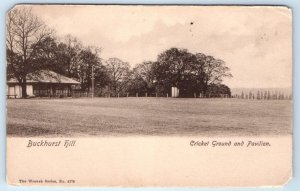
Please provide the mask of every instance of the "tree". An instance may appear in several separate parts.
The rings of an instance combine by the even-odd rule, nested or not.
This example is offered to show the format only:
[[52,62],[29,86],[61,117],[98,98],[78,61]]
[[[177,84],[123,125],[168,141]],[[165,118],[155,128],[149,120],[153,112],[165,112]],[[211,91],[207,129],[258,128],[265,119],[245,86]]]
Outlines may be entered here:
[[268,100],[271,99],[271,95],[269,90],[267,93],[267,98]]
[[25,98],[27,97],[26,84],[26,78],[29,73],[33,73],[41,70],[41,66],[34,61],[34,54],[37,54],[37,45],[51,35],[53,31],[47,28],[47,27],[39,18],[32,14],[31,10],[25,7],[21,8],[16,7],[10,11],[7,16],[6,27],[6,34],[7,64],[7,68],[8,76],[16,78],[20,84],[22,88],[22,97]]
[[32,53],[31,65],[33,65],[39,70],[49,70],[57,71],[57,69],[56,69],[59,64],[57,62],[57,53],[58,49],[57,44],[54,38],[53,38],[49,36],[34,44],[35,48]]
[[161,89],[165,93],[169,92],[172,85],[180,89],[180,97],[193,97],[194,93],[198,94],[201,93],[206,96],[208,92],[208,87],[211,86],[221,84],[225,77],[232,77],[230,70],[226,65],[226,64],[223,60],[214,58],[213,56],[208,56],[204,54],[200,53],[192,54],[186,49],[172,48],[163,52],[158,56],[157,63],[155,69],[155,74],[158,80],[157,89]]
[[117,58],[109,58],[106,62],[106,66],[110,79],[110,84],[115,96],[120,92],[125,89],[129,79],[129,76],[130,66],[128,62],[125,62]]
[[256,99],[261,99],[259,89],[257,92]]
[[197,53],[195,54],[197,61],[193,63],[192,68],[193,66],[193,73],[195,80],[195,81],[197,88],[197,93],[201,92],[203,96],[204,94],[205,96],[209,83],[208,85],[208,80],[206,84],[207,74],[206,75],[207,68],[206,70],[207,64],[207,57],[205,54],[199,53]]
[[70,35],[66,35],[63,39],[58,45],[57,57],[57,61],[59,65],[60,71],[61,69],[60,73],[65,75],[69,77],[78,78],[79,78],[78,71],[81,59],[80,54],[84,48],[83,47],[81,43],[77,38]]
[[224,96],[231,97],[231,92],[229,87],[223,84],[212,84],[208,86],[208,92],[207,92],[210,96],[215,97],[222,97]]
[[100,63],[94,67],[94,75],[95,83],[95,87],[99,89],[103,88],[109,84],[110,80],[108,72],[106,67],[101,63]]
[[97,76],[97,80],[98,78],[98,71],[100,74],[99,70],[103,68],[99,54],[100,50],[98,48],[90,47],[85,47],[79,54],[79,58],[80,58],[78,70],[77,72],[78,72],[81,84],[81,89],[85,91],[90,92],[90,91],[92,84],[92,69],[93,71],[95,76],[93,77]]
[[195,55],[191,54],[185,49],[171,48],[161,53],[158,57],[157,61],[157,65],[155,68],[155,74],[157,78],[158,83],[158,87],[160,88],[163,93],[170,93],[171,87],[173,86],[179,88],[182,96],[192,96],[194,92],[195,87],[195,83],[191,83],[192,79],[193,68],[192,67],[193,63],[197,62]]
[[154,93],[156,81],[155,72],[154,74],[154,69],[156,62],[146,61],[142,63],[137,65],[132,71],[131,78],[129,86],[129,89],[131,93],[136,93],[143,94],[147,93],[148,95],[152,95],[150,94]]
[[252,97],[253,95],[251,91],[249,93],[249,99],[250,99],[254,98]]
[[203,93],[206,94],[207,89],[209,85],[216,84],[220,84],[223,80],[223,78],[228,77],[232,77],[229,67],[227,67],[225,62],[223,60],[219,59],[215,59],[214,57],[210,56],[205,56],[204,59],[204,72]]

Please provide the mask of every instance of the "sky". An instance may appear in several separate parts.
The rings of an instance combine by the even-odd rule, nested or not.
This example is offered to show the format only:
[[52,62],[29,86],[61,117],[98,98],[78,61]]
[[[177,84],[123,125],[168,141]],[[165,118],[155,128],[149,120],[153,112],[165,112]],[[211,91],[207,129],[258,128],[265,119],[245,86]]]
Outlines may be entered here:
[[70,34],[76,37],[86,46],[96,46],[102,48],[101,57],[105,59],[112,57],[117,57],[124,61],[129,62],[132,67],[144,61],[155,61],[161,52],[172,47],[184,48],[193,53],[203,53],[225,61],[228,67],[230,67],[233,78],[225,79],[223,83],[232,88],[263,88],[292,87],[292,22],[291,11],[284,7],[254,7],[248,6],[240,7],[232,6],[228,7],[216,6],[143,6],[75,5],[32,5],[32,12],[42,19],[48,26],[56,31],[56,35],[60,37]]

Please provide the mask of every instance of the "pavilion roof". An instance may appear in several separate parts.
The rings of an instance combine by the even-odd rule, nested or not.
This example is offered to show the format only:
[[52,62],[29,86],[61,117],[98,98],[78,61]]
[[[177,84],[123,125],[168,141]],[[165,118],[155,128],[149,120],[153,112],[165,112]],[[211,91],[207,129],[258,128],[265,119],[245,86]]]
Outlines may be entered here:
[[[52,71],[45,70],[41,70],[41,71],[27,75],[27,80],[26,78],[27,83],[52,83],[69,84],[79,84],[81,83],[73,79],[62,75]],[[19,83],[17,79],[16,78],[12,78],[8,80],[7,83]]]

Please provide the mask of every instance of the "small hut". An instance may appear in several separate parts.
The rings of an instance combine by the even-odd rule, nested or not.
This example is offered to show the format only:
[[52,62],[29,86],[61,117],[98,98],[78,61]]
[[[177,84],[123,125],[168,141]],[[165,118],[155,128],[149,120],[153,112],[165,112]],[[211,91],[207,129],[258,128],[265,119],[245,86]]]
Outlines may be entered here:
[[179,97],[179,89],[176,87],[171,87],[171,96],[174,97]]

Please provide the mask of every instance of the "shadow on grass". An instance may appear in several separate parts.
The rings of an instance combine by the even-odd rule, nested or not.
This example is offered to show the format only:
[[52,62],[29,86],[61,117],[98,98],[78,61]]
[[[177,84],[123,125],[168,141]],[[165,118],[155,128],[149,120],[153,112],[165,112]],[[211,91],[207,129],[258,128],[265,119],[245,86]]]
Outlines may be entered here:
[[47,129],[40,127],[30,127],[22,125],[15,125],[17,124],[11,125],[12,124],[7,124],[7,136],[20,137],[30,137],[45,136],[43,135],[58,137],[64,136],[68,136],[70,134],[62,132],[60,129]]

